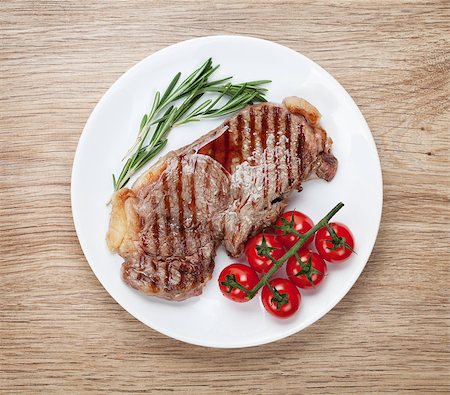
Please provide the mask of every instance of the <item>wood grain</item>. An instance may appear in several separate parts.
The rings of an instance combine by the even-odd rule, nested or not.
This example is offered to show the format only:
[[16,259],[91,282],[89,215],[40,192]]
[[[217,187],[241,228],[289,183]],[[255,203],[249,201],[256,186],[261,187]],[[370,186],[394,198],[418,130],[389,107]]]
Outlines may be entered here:
[[[1,1],[0,6],[0,229],[1,235],[0,390],[5,393],[98,393],[137,392],[222,393],[236,392],[269,394],[326,393],[450,392],[449,223],[450,162],[449,142],[450,50],[450,9],[448,1],[343,1],[327,2],[265,1],[249,3],[241,1]],[[384,178],[384,210],[379,238],[365,271],[344,300],[320,321],[298,334],[270,345],[244,350],[205,349],[177,342],[145,327],[118,306],[100,285],[85,260],[76,237],[70,210],[70,171],[77,142],[85,122],[100,96],[124,71],[150,53],[181,40],[199,36],[224,33],[252,35],[285,44],[313,59],[334,75],[355,99],[369,123],[379,150]]]

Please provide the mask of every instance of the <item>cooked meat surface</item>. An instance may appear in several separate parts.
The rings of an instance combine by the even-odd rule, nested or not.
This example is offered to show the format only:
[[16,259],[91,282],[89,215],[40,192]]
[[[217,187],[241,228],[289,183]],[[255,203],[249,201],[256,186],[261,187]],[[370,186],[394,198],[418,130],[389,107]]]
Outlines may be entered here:
[[216,249],[222,241],[230,256],[240,256],[247,239],[275,221],[285,207],[288,194],[295,189],[300,191],[302,182],[313,176],[329,181],[334,177],[338,162],[331,152],[331,140],[317,122],[321,115],[311,104],[297,97],[288,97],[282,104],[266,103],[249,106],[197,141],[163,157],[129,189],[122,188],[113,196],[111,220],[107,238],[109,248],[123,256],[122,278],[130,286],[146,294],[172,300],[182,300],[200,293],[212,274]]

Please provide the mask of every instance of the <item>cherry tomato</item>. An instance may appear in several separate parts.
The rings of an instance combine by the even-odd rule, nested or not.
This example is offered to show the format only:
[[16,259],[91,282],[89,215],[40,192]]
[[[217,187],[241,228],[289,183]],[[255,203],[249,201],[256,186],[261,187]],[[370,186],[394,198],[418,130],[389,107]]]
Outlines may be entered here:
[[282,278],[276,278],[269,281],[270,287],[275,291],[275,295],[267,285],[264,286],[261,296],[262,302],[266,310],[273,315],[280,318],[287,318],[291,316],[300,308],[301,296],[296,286],[289,280]]
[[[309,217],[302,213],[297,211],[287,211],[276,221],[275,226],[281,226],[285,225],[289,222],[293,222],[293,226],[296,231],[303,234],[309,231],[314,225],[313,221]],[[282,242],[286,247],[290,248],[299,240],[298,236],[291,234],[287,234],[281,229],[276,229],[275,232],[280,238]],[[314,236],[311,236],[303,246],[303,247],[307,247],[313,240]]]
[[[219,287],[224,296],[236,302],[246,302],[250,299],[246,299],[247,292],[232,286],[233,282],[237,282],[247,290],[251,290],[258,282],[259,278],[256,272],[250,267],[239,263],[235,263],[228,266],[223,269],[219,276],[218,283],[219,281]],[[226,284],[231,283],[230,286]]]
[[315,241],[315,245],[318,252],[322,258],[330,262],[339,262],[348,258],[354,250],[354,238],[349,228],[345,225],[341,223],[334,222],[328,224],[334,231],[337,237],[334,241],[327,227],[323,227],[316,232]]
[[290,280],[296,285],[301,288],[308,288],[315,287],[320,284],[327,272],[327,267],[324,261],[320,256],[320,255],[307,249],[302,249],[297,254],[301,262],[301,264],[294,255],[288,261],[286,267],[286,272]]
[[245,251],[248,262],[257,272],[263,273],[267,273],[273,265],[273,262],[266,256],[257,254],[260,250],[266,247],[269,254],[276,260],[283,256],[285,252],[284,246],[281,242],[275,235],[268,233],[261,233],[249,240],[246,245]]

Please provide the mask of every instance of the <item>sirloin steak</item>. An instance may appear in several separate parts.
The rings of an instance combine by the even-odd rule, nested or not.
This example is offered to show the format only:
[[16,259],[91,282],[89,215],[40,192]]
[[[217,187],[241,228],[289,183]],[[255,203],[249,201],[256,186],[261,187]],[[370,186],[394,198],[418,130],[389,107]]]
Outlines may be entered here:
[[265,103],[249,106],[197,141],[163,157],[129,189],[124,187],[113,196],[111,218],[107,241],[110,250],[119,253],[125,260],[122,266],[122,278],[130,286],[146,294],[172,300],[181,300],[201,294],[204,285],[211,278],[216,250],[222,240],[230,256],[240,256],[247,239],[275,221],[285,207],[287,195],[293,190],[301,191],[301,182],[315,176],[330,182],[337,169],[337,161],[331,152],[332,141],[317,123],[321,115],[311,104],[297,97],[288,97],[281,104]]

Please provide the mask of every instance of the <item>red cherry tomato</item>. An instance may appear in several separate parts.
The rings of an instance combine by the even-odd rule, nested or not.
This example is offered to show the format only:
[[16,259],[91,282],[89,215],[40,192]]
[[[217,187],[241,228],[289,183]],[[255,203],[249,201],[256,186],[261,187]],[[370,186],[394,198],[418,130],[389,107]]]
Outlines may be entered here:
[[349,228],[345,225],[341,223],[334,222],[328,224],[335,232],[337,237],[336,241],[332,241],[333,238],[330,233],[327,227],[323,227],[316,232],[315,241],[315,245],[318,252],[322,258],[330,262],[339,262],[348,258],[352,253],[354,249],[354,238]]
[[247,292],[227,284],[231,281],[231,283],[235,281],[248,290],[250,290],[259,282],[259,278],[256,272],[250,267],[239,263],[235,263],[228,266],[223,269],[219,276],[218,283],[219,281],[219,287],[224,296],[236,302],[246,302],[250,299],[246,299]]
[[324,261],[319,254],[312,252],[311,250],[303,249],[297,253],[301,263],[294,256],[289,259],[286,266],[286,272],[290,280],[296,285],[301,288],[308,288],[315,287],[320,284],[327,272],[327,267]]
[[289,280],[282,278],[276,278],[269,282],[271,288],[275,291],[276,295],[275,296],[266,284],[264,287],[261,296],[262,302],[266,310],[273,315],[280,318],[287,318],[291,316],[300,308],[301,296],[296,286]]
[[[258,272],[263,273],[267,273],[273,265],[273,262],[267,257],[263,255],[258,255],[258,246],[265,246],[272,250],[268,253],[276,260],[283,256],[285,252],[284,246],[275,235],[268,233],[261,233],[254,237],[249,240],[246,245],[245,251],[247,259],[252,268]],[[264,236],[264,242],[262,241]]]
[[[282,226],[286,224],[286,222],[294,222],[294,229],[299,233],[303,234],[309,231],[314,225],[313,221],[309,217],[302,213],[297,211],[287,211],[276,221],[275,226]],[[275,232],[280,238],[282,242],[286,247],[290,248],[299,240],[298,236],[291,234],[284,234],[285,232],[281,229],[276,229]],[[313,240],[314,236],[311,236],[303,246],[303,247],[307,247]]]

